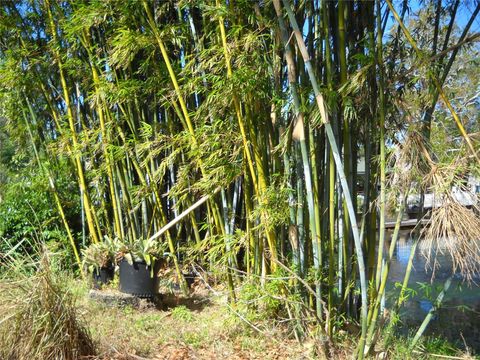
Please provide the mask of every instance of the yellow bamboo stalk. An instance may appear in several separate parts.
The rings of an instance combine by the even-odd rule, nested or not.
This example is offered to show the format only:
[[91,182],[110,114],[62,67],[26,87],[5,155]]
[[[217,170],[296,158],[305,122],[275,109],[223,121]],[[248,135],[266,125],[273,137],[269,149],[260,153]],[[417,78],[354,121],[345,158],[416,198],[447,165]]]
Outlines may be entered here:
[[[254,189],[258,197],[261,194],[266,190],[267,184],[265,173],[262,164],[262,159],[256,140],[254,136],[251,137],[251,143],[254,154],[258,176],[258,183],[257,181],[253,163],[248,145],[248,141],[244,124],[245,122],[242,115],[240,101],[234,92],[233,97],[234,107],[240,130],[247,160],[252,179]],[[228,49],[224,20],[222,16],[219,16],[219,26],[225,58],[227,71],[227,78],[231,78],[233,73],[232,72],[230,56]],[[266,235],[272,258],[277,259],[276,241],[274,232],[270,230],[267,230]],[[275,270],[276,266],[276,262],[272,261],[272,270]],[[220,7],[220,1],[216,0],[217,7]]]
[[58,44],[57,32],[55,22],[51,11],[50,0],[45,0],[45,4],[47,12],[50,29],[54,45],[53,50],[54,57],[58,63],[60,76],[64,99],[67,111],[67,116],[71,133],[75,163],[77,170],[77,175],[79,179],[79,184],[84,196],[85,211],[87,219],[87,222],[92,240],[95,243],[99,241],[99,235],[96,228],[92,214],[93,210],[91,206],[90,200],[87,194],[87,188],[83,169],[80,156],[78,152],[79,146],[75,128],[75,123],[72,109],[70,101],[70,97],[65,77],[62,60],[58,50],[54,47]]
[[[465,140],[470,150],[478,163],[480,163],[480,159],[472,144],[470,139],[458,115],[452,106],[446,95],[443,90],[442,86],[435,75],[435,74],[429,72],[429,75],[433,82],[440,96],[449,110],[462,136]],[[422,54],[415,41],[406,27],[398,14],[394,8],[390,0],[386,0],[387,4],[402,30],[404,34],[408,41],[414,49],[418,57],[421,58]]]
[[[33,136],[30,126],[25,115],[24,117],[25,121],[34,152],[35,157],[38,165],[41,171],[47,175],[49,182],[49,186],[54,196],[55,203],[57,207],[58,212],[61,218],[74,254],[75,259],[79,268],[82,278],[85,279],[85,275],[77,248],[67,220],[62,206],[58,194],[53,177],[49,169],[41,162],[40,158]],[[32,119],[36,118],[30,103],[27,97],[25,95],[25,99]]]
[[95,91],[97,95],[96,110],[98,115],[102,137],[102,145],[107,171],[109,190],[114,216],[114,234],[122,238],[122,230],[119,213],[119,206],[117,202],[117,198],[115,192],[113,172],[111,155],[108,149],[108,141],[109,139],[105,124],[104,112],[101,105],[104,104],[103,98],[100,94],[99,87],[100,89],[100,81],[98,72],[96,67],[94,64],[94,59],[90,49],[90,43],[88,34],[84,28],[82,36],[82,41],[87,52],[90,58],[90,64]]
[[[168,72],[173,85],[177,95],[180,106],[190,134],[194,134],[194,130],[188,111],[183,95],[170,62],[168,54],[164,45],[160,34],[154,20],[153,15],[150,9],[149,5],[146,0],[142,0],[142,3],[148,18],[148,22],[156,39],[158,44]],[[194,139],[195,144],[197,144],[195,137]]]

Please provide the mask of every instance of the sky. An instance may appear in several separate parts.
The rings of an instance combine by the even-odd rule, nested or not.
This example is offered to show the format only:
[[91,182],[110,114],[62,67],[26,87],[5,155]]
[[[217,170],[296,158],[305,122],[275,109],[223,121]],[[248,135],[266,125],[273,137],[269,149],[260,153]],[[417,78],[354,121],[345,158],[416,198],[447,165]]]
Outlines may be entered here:
[[[464,28],[471,16],[479,0],[460,0],[460,4],[457,11],[456,20],[457,24],[460,28]],[[409,2],[411,11],[410,15],[418,12],[423,6],[424,1],[418,0],[410,0]],[[480,32],[480,13],[472,24],[470,32],[473,33]],[[397,12],[400,13],[402,0],[394,0],[393,4]],[[390,14],[390,18],[386,25],[388,29],[395,20],[393,19],[393,15]],[[447,0],[442,0],[442,4],[447,3]]]

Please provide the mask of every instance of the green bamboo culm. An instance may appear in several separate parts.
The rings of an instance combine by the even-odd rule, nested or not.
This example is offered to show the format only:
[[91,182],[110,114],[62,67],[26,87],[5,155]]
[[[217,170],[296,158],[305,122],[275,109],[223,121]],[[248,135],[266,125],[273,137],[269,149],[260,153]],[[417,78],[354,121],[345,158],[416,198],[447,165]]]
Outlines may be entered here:
[[288,0],[284,0],[284,6],[291,24],[306,67],[313,90],[318,108],[321,115],[322,121],[325,127],[330,147],[332,151],[343,192],[344,197],[349,215],[354,241],[360,279],[361,295],[361,336],[357,350],[358,358],[363,360],[363,354],[365,346],[367,327],[367,314],[368,310],[367,293],[367,285],[363,252],[356,220],[356,216],[347,181],[343,168],[343,165],[331,124],[328,120],[324,99],[319,89],[314,72],[309,59],[309,55],[295,17],[292,11]]

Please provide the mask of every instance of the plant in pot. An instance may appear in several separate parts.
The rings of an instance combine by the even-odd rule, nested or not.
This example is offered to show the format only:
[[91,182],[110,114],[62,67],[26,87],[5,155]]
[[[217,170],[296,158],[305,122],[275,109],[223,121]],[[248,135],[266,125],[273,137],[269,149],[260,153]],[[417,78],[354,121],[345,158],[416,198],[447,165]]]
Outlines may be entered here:
[[83,263],[84,265],[92,275],[94,288],[99,289],[104,285],[113,280],[114,276],[115,266],[114,261],[115,259],[114,242],[105,235],[104,241],[97,243],[93,243],[84,250],[82,251],[83,255]]
[[155,295],[156,279],[156,274],[159,262],[160,256],[163,252],[158,242],[153,240],[138,239],[134,241],[120,246],[117,250],[117,259],[119,262],[120,286],[120,291],[140,297],[148,298]]

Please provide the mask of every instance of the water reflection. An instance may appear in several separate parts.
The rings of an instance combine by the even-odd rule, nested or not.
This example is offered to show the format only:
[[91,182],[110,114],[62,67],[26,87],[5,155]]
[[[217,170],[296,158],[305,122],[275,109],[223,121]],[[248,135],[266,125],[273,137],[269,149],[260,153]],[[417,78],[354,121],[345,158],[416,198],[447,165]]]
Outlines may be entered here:
[[[460,346],[466,345],[477,353],[480,353],[480,285],[480,277],[478,276],[474,279],[477,284],[467,285],[459,274],[455,274],[451,286],[444,299],[442,307],[431,322],[426,333],[444,337],[450,341]],[[422,243],[420,239],[413,261],[413,266],[410,278],[409,287],[416,292],[407,302],[401,310],[401,319],[403,323],[403,332],[416,330],[428,312],[432,308],[434,300],[443,287],[444,281],[452,275],[452,261],[448,254],[437,253],[436,258],[438,265],[435,270],[435,276],[432,282],[432,270],[422,253]],[[386,307],[396,301],[399,291],[394,284],[403,282],[405,272],[414,242],[410,235],[410,231],[402,231],[397,242],[389,276],[389,287]],[[386,249],[391,245],[387,241]]]

